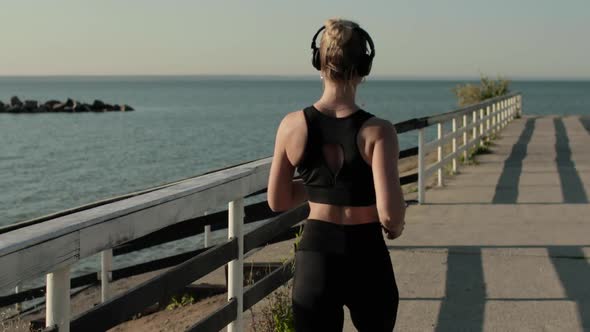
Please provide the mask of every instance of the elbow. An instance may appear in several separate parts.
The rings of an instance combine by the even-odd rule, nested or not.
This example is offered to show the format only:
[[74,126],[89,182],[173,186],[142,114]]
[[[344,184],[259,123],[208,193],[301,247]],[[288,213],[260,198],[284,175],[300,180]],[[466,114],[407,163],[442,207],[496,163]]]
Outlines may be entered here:
[[280,206],[276,206],[278,205],[271,203],[269,200],[268,204],[270,208],[271,211],[274,212],[281,212],[285,210],[282,210]]
[[285,195],[274,186],[270,183],[269,184],[267,188],[267,202],[270,209],[274,212],[281,212],[285,210]]
[[402,205],[396,209],[392,210],[382,211],[378,211],[380,222],[387,227],[393,229],[403,226],[405,223],[405,207],[406,206]]
[[285,211],[289,209],[287,205],[280,201],[280,200],[268,198],[268,204],[272,212],[281,212]]
[[275,212],[279,212],[280,207],[279,206],[276,201],[272,199],[269,197],[267,201],[268,205],[271,210],[271,211]]

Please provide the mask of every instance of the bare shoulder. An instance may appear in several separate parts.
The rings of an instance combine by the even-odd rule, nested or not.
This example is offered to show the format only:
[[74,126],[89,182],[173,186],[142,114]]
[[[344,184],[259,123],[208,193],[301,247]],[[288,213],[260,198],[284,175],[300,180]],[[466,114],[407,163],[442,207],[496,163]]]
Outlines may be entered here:
[[307,137],[307,127],[305,117],[302,110],[298,110],[286,114],[281,121],[277,134],[277,143],[280,149],[284,149],[286,151],[287,157],[292,165],[298,165],[302,157]]
[[305,118],[302,110],[298,110],[296,111],[290,112],[285,115],[281,121],[279,128],[279,132],[288,135],[296,133],[299,131],[306,129]]
[[367,120],[363,125],[361,132],[365,139],[365,140],[373,142],[382,139],[392,139],[397,142],[397,133],[394,125],[388,120],[380,118],[375,116]]
[[373,117],[364,122],[360,130],[357,139],[357,143],[363,159],[370,165],[372,164],[372,160],[374,148],[378,142],[383,142],[387,148],[393,151],[397,148],[397,134],[394,125],[388,120],[377,117]]

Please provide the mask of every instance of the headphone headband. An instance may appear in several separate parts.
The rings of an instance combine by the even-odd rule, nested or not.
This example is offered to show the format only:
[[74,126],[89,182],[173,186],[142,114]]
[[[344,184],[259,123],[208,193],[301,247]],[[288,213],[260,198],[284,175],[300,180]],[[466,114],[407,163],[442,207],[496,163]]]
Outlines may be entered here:
[[[365,30],[359,27],[354,27],[353,30],[356,30],[364,36],[366,40],[370,47],[370,54],[368,55],[372,60],[374,57],[375,53],[375,49],[374,44],[371,37],[370,36]],[[314,35],[312,39],[311,46],[312,51],[317,51],[318,49],[316,45],[316,40],[321,31],[325,30],[325,26],[322,26]]]

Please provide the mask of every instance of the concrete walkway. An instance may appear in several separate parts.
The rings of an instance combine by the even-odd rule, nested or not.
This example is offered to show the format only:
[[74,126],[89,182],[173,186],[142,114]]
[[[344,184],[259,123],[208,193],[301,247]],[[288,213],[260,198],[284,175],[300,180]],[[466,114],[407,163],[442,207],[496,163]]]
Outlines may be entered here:
[[[459,174],[446,180],[445,187],[427,191],[427,204],[408,209],[406,232],[400,239],[388,242],[395,271],[401,298],[396,331],[590,331],[590,129],[589,120],[576,117],[524,117],[511,123],[492,146],[493,154],[477,156],[479,165],[462,167]],[[355,331],[348,316],[344,331]]]

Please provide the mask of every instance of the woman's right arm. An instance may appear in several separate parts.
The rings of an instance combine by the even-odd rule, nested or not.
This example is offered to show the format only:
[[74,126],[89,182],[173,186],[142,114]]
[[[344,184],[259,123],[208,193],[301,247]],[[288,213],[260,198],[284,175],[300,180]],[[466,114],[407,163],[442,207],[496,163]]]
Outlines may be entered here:
[[374,143],[371,160],[376,197],[376,203],[380,221],[387,230],[387,236],[391,239],[399,237],[402,233],[405,222],[405,202],[399,179],[398,167],[399,147],[396,129],[388,120],[380,120],[375,129]]

